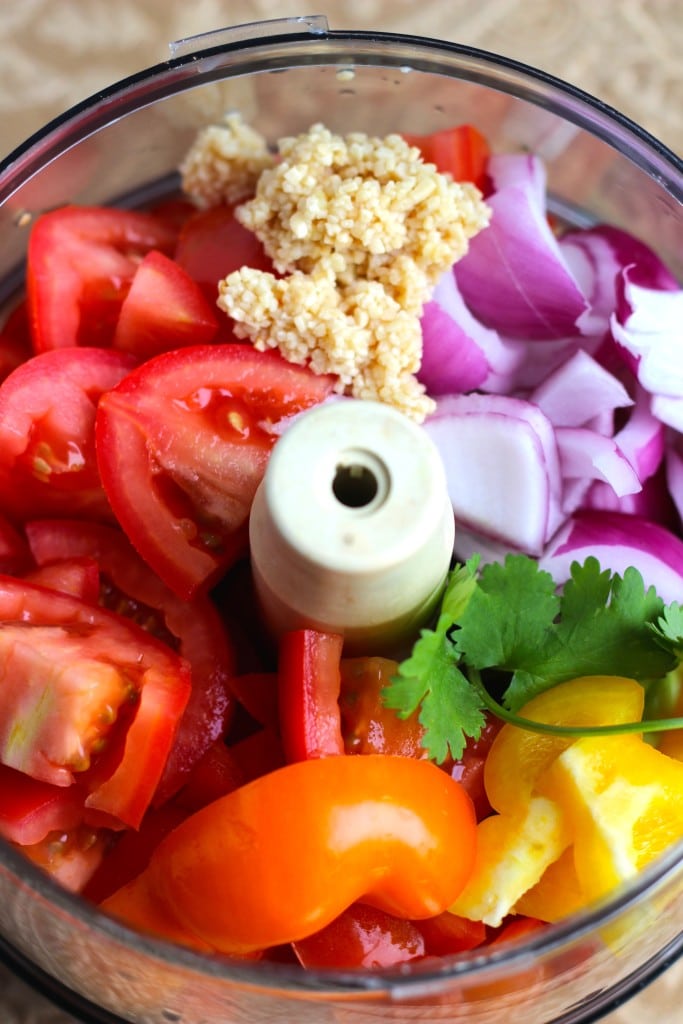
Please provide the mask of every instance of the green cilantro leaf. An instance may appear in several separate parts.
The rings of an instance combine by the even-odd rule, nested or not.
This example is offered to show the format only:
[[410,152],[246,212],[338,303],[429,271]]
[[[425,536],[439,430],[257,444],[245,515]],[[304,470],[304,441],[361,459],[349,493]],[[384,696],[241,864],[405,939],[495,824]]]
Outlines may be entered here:
[[422,630],[410,656],[400,664],[397,675],[384,690],[382,696],[385,706],[396,710],[400,717],[406,718],[420,706],[419,719],[425,730],[423,743],[431,758],[442,764],[450,756],[457,758],[461,756],[468,736],[478,738],[485,722],[481,697],[458,667],[456,654],[448,634],[476,590],[476,569],[479,559],[473,559],[463,566],[457,566],[449,576],[443,598],[439,617],[434,630]]
[[671,602],[664,610],[654,623],[648,623],[649,628],[653,634],[660,646],[674,654],[679,661],[683,659],[683,608],[676,602]]
[[[503,563],[491,563],[479,570],[479,557],[455,568],[448,579],[435,629],[423,630],[409,658],[401,663],[397,675],[383,692],[383,702],[404,718],[419,709],[419,719],[425,729],[424,745],[431,757],[442,763],[449,755],[460,758],[468,737],[478,738],[484,723],[484,709],[493,710],[506,720],[524,723],[515,713],[531,699],[558,683],[584,675],[623,675],[647,684],[665,677],[683,660],[683,608],[675,602],[666,607],[653,588],[646,588],[639,571],[629,567],[622,576],[600,568],[595,557],[572,565],[570,577],[559,595],[554,579],[529,556],[509,554]],[[485,691],[485,670],[507,674],[509,681],[501,706]],[[668,726],[666,721],[651,721],[652,732]],[[639,722],[611,729],[637,730]]]
[[508,555],[503,563],[490,563],[483,568],[477,586],[459,620],[460,629],[455,634],[454,641],[456,649],[465,662],[479,669],[496,668],[512,670],[519,666],[532,664],[533,657],[539,649],[546,650],[552,633],[553,623],[559,611],[559,599],[556,593],[556,583],[549,573],[539,571],[536,562],[524,555]]
[[[495,666],[513,674],[503,700],[508,709],[517,710],[538,694],[558,683],[583,675],[624,675],[645,682],[665,675],[676,664],[675,656],[657,641],[650,628],[662,614],[665,607],[653,588],[645,589],[641,574],[634,568],[627,569],[623,577],[600,569],[597,559],[589,557],[584,564],[574,563],[562,593],[554,605],[546,573],[540,571],[534,561],[523,556],[511,556],[504,564],[484,568],[478,588],[462,617],[456,643],[462,660],[477,670]],[[488,635],[488,645],[481,645],[484,634]]]

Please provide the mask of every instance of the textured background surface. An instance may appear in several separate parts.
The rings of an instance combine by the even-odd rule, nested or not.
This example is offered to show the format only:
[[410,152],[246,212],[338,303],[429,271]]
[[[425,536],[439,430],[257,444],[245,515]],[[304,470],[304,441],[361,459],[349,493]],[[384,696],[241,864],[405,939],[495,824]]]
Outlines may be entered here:
[[[196,33],[269,17],[325,13],[332,28],[380,29],[432,36],[478,46],[535,65],[592,93],[639,123],[680,155],[683,150],[683,76],[680,56],[683,51],[683,22],[681,0],[477,0],[331,0],[327,2],[278,0],[81,0],[0,0],[0,154],[4,155],[46,121],[102,87],[168,56],[167,43]],[[604,1019],[606,1024],[672,1024],[681,1020],[683,973],[680,964],[617,1012]],[[72,1020],[0,968],[0,1024],[72,1024]]]

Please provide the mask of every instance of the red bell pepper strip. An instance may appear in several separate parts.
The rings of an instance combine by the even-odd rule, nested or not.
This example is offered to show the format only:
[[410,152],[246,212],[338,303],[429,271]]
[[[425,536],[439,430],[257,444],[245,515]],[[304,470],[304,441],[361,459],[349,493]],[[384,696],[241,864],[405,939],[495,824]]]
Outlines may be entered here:
[[285,633],[280,641],[278,667],[278,687],[281,739],[287,763],[315,758],[344,754],[339,698],[341,685],[340,663],[343,644],[341,635],[322,633],[309,628]]

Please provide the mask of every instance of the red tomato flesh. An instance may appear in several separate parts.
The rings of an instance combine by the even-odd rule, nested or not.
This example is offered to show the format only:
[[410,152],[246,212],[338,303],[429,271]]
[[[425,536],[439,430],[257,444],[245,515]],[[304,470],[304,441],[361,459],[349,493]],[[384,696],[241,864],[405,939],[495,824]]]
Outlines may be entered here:
[[292,762],[344,753],[339,703],[341,681],[340,664],[343,642],[342,635],[322,633],[308,628],[285,633],[280,640],[278,670],[278,687],[280,727],[283,747],[287,761]]
[[100,576],[98,563],[95,559],[86,557],[66,559],[60,562],[40,567],[23,576],[27,581],[33,583],[68,594],[92,605],[97,604],[100,590]]
[[202,289],[210,302],[215,303],[218,296],[218,282],[234,271],[245,266],[272,272],[272,264],[255,234],[243,226],[235,219],[233,207],[221,205],[194,213],[186,220],[180,232],[175,253],[176,261]]
[[332,390],[332,380],[289,363],[273,352],[259,353],[250,346],[233,344],[185,348],[160,355],[137,369],[99,402],[96,426],[97,455],[102,481],[117,519],[140,554],[172,590],[185,600],[214,584],[246,550],[248,514],[277,435],[274,424],[323,400]]
[[85,804],[136,827],[155,792],[190,692],[189,666],[168,649],[123,619],[64,594],[9,577],[0,577],[0,761],[34,778],[60,786],[70,786],[77,780],[90,791]]
[[94,431],[96,408],[102,394],[119,383],[135,365],[135,359],[127,354],[93,348],[72,348],[49,352],[33,357],[13,371],[0,386],[0,506],[9,517],[22,521],[36,515],[77,515],[102,519],[111,518],[111,512],[100,481],[94,445]]
[[449,173],[455,182],[472,182],[485,192],[487,187],[487,164],[491,153],[487,140],[473,125],[465,124],[451,129],[447,129],[426,135],[403,135],[407,142],[419,148],[425,161],[434,164],[441,173]]
[[0,835],[11,842],[22,845],[31,845],[42,841],[48,833],[57,829],[67,831],[83,821],[85,791],[78,786],[60,787],[32,778],[24,773],[0,764]]
[[103,207],[66,206],[44,214],[37,219],[31,231],[27,256],[27,295],[33,343],[36,353],[76,345],[110,347],[121,307],[141,258],[153,248],[171,254],[175,245],[177,231],[168,223],[149,214]]
[[424,956],[426,951],[424,939],[418,927],[411,921],[399,918],[373,907],[356,902],[325,928],[310,936],[292,943],[292,947],[300,963],[307,968],[386,968]]
[[143,359],[183,346],[204,344],[212,341],[218,332],[218,317],[200,288],[178,264],[160,252],[153,250],[145,256],[136,271],[127,295],[122,304],[113,339],[113,346]]
[[234,652],[223,622],[209,597],[201,595],[189,602],[181,601],[151,570],[118,528],[75,520],[36,520],[26,525],[26,532],[33,557],[39,566],[56,569],[66,559],[91,557],[99,564],[100,580],[99,604],[128,618],[173,648],[190,664],[192,671],[192,691],[180,724],[154,800],[156,805],[167,799],[183,785],[193,767],[216,740],[224,735],[232,716],[234,703],[230,682],[234,667]]

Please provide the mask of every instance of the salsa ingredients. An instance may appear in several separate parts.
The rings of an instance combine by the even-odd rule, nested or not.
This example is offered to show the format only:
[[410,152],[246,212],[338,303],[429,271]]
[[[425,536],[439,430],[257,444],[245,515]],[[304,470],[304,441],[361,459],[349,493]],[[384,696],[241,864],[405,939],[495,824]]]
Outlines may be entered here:
[[[138,888],[146,886],[150,899],[191,933],[221,952],[246,953],[306,937],[330,923],[357,899],[403,918],[432,917],[444,911],[461,890],[473,866],[475,818],[472,805],[464,790],[445,773],[427,761],[387,755],[315,758],[269,773],[192,815],[160,843],[143,875],[104,903],[105,910],[123,917]],[[292,808],[296,806],[296,827],[292,827]]]
[[[504,725],[491,746],[485,769],[485,787],[495,812],[477,826],[477,853],[474,871],[452,909],[457,913],[497,927],[509,913],[519,912],[519,903],[530,890],[534,893],[522,907],[545,920],[556,919],[558,898],[542,877],[554,868],[553,875],[575,911],[604,896],[629,879],[683,835],[683,764],[653,748],[638,735],[565,737],[535,735],[511,725]],[[589,677],[558,684],[530,701],[521,711],[525,720],[585,724],[639,721],[643,707],[643,690],[634,680],[614,677]],[[560,859],[570,846],[573,852],[570,866]]]
[[[98,386],[87,402],[57,387],[61,446],[98,454],[86,459],[102,508],[77,505],[77,459],[63,475],[65,503],[47,504],[46,458],[30,461],[32,507],[0,504],[0,561],[24,600],[9,610],[2,631],[20,703],[53,673],[66,712],[47,731],[55,746],[82,730],[89,706],[77,698],[82,676],[62,664],[94,614],[162,670],[162,685],[131,686],[114,722],[96,720],[90,762],[59,786],[3,765],[0,774],[0,830],[54,876],[138,928],[203,950],[334,966],[367,964],[367,934],[382,935],[381,964],[448,954],[513,937],[581,908],[592,896],[585,865],[601,857],[600,878],[625,879],[681,835],[678,764],[680,731],[669,728],[653,761],[638,734],[682,724],[675,699],[662,703],[683,651],[680,519],[683,472],[676,426],[677,355],[668,335],[678,287],[652,251],[617,229],[565,232],[548,214],[542,164],[524,154],[489,157],[485,141],[467,125],[440,136],[407,140],[436,162],[440,176],[397,137],[335,136],[318,126],[271,154],[261,137],[234,119],[219,130],[207,129],[183,166],[183,180],[195,198],[164,201],[140,221],[123,211],[66,208],[38,220],[30,253],[28,304],[15,307],[0,337],[0,376],[19,363],[43,371],[35,392],[48,395],[63,378],[32,352],[64,344],[60,366],[112,356],[131,363],[121,380]],[[410,659],[341,657],[339,638],[306,630],[283,637],[278,659],[250,592],[245,527],[253,492],[276,441],[300,411],[352,386],[371,367],[371,396],[394,402],[396,380],[411,381],[398,401],[418,418],[438,399],[426,428],[442,430],[444,459],[452,473],[458,563],[433,628],[422,634]],[[268,325],[285,324],[287,345],[320,333],[326,343],[305,367],[235,341],[238,320],[216,313],[217,282],[233,279],[257,319],[266,300]],[[464,222],[435,228],[435,252],[422,251],[424,212],[452,211],[458,195]],[[353,829],[345,853],[319,832],[341,804]],[[426,818],[434,841],[428,864],[441,874],[425,897],[418,824]],[[518,457],[513,480],[492,467],[491,449],[508,436]],[[433,781],[463,816],[434,824]],[[400,154],[410,175],[390,182],[374,162]],[[478,431],[456,435],[470,462],[458,463],[452,426],[477,415]],[[311,780],[310,812],[299,829],[300,772]],[[38,595],[58,620],[21,620]],[[220,893],[236,901],[238,932],[231,931],[229,906],[216,918]],[[24,766],[40,756],[41,729],[24,750]],[[350,215],[349,238],[332,218],[346,202]],[[351,160],[328,177],[323,156],[327,156]],[[418,386],[403,361],[407,350],[420,365]],[[321,375],[330,343],[339,374]],[[444,176],[473,180],[494,202]],[[397,792],[395,762],[413,782]],[[387,236],[375,231],[377,213],[387,214]],[[113,515],[126,532],[91,519]],[[382,814],[396,826],[393,838],[381,832]],[[0,391],[0,403],[20,378],[11,375]],[[366,813],[381,789],[380,816]],[[75,626],[62,601],[77,601]],[[225,820],[249,826],[224,835]],[[40,437],[40,413],[25,427]],[[506,261],[483,240],[491,232]],[[629,813],[611,814],[623,796]],[[192,865],[196,841],[204,870]],[[492,442],[477,449],[473,432]]]
[[502,701],[514,712],[533,697],[566,680],[589,674],[624,675],[644,683],[664,677],[677,663],[679,605],[667,610],[653,588],[646,590],[638,570],[629,566],[623,577],[601,569],[595,557],[573,563],[570,578],[559,595],[555,580],[527,555],[508,555],[503,563],[490,563],[478,571],[476,558],[456,568],[450,576],[435,629],[423,631],[409,658],[400,664],[398,676],[385,690],[385,702],[405,717],[420,707],[420,720],[425,728],[424,745],[435,760],[444,761],[450,752],[456,758],[462,755],[466,736],[477,736],[483,724],[483,707],[488,706],[480,687],[472,685],[471,674],[493,669],[506,674]]

